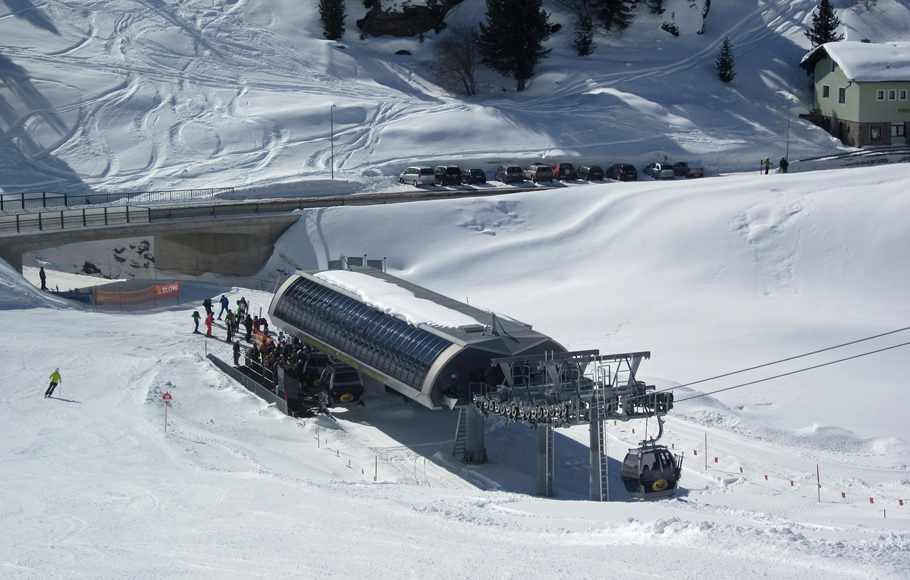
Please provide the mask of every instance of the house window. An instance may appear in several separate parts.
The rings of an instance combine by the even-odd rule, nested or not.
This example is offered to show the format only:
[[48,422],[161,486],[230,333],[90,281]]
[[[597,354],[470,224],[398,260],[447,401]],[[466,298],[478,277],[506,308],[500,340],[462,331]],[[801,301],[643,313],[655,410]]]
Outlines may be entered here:
[[829,98],[830,92],[830,87],[827,85],[822,85],[822,98],[827,99]]
[[892,101],[896,100],[896,90],[892,89],[893,90],[888,90],[888,101]]
[[902,123],[896,123],[891,125],[891,137],[905,137],[905,125]]
[[839,87],[838,92],[838,103],[841,104],[845,104],[846,100],[846,88],[844,87]]
[[907,90],[900,90],[899,93],[899,100],[907,100]]
[[830,72],[835,72],[836,66],[835,62],[832,60],[831,59],[830,68]]
[[872,125],[874,126],[870,126],[870,141],[881,141],[882,135],[881,126],[877,125]]
[[877,90],[876,93],[876,99],[879,101],[883,101],[885,97],[885,91],[883,90]]

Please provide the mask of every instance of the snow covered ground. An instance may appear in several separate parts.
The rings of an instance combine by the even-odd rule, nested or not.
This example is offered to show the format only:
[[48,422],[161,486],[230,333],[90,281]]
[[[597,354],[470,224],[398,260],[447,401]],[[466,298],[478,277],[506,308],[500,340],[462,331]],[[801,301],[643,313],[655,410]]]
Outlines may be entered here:
[[[612,503],[587,502],[587,429],[558,430],[555,496],[535,498],[536,433],[524,426],[487,423],[488,465],[464,467],[451,458],[454,413],[428,411],[389,394],[368,393],[366,406],[339,412],[337,421],[287,418],[224,376],[203,358],[207,351],[229,358],[227,343],[191,334],[190,312],[206,297],[248,298],[254,312],[268,308],[270,293],[184,281],[183,306],[162,312],[130,315],[94,313],[47,297],[6,267],[0,285],[2,443],[0,447],[0,567],[7,578],[181,578],[386,577],[549,578],[556,575],[705,578],[906,578],[910,569],[910,434],[906,428],[908,346],[799,374],[685,401],[695,395],[905,343],[907,331],[732,377],[681,388],[663,440],[686,457],[680,495],[647,504],[630,500],[617,476],[623,455],[655,424],[642,421],[608,426]],[[907,327],[908,169],[896,166],[766,176],[751,175],[661,183],[610,184],[482,198],[306,211],[280,241],[263,277],[280,267],[320,268],[341,254],[386,257],[390,272],[443,293],[513,316],[575,349],[599,348],[603,353],[651,350],[640,374],[663,389]],[[56,399],[42,398],[48,374],[58,365],[64,378]],[[165,434],[163,393],[173,395]],[[72,282],[50,270],[50,284]]]
[[[545,5],[561,28],[546,44],[553,50],[523,93],[515,93],[515,82],[488,71],[479,74],[480,95],[467,101],[437,85],[433,65],[436,33],[428,33],[423,44],[415,38],[359,39],[355,21],[365,13],[361,0],[347,0],[347,33],[339,43],[324,40],[315,2],[292,0],[190,0],[182,2],[107,0],[41,3],[25,0],[0,3],[0,94],[5,113],[0,125],[8,134],[0,161],[0,186],[6,191],[136,191],[220,187],[244,188],[246,192],[311,193],[313,180],[334,177],[360,189],[387,188],[406,165],[454,162],[493,171],[501,163],[540,161],[642,165],[662,159],[702,161],[710,174],[757,169],[761,159],[816,157],[845,150],[836,139],[797,117],[812,108],[808,78],[798,64],[809,46],[804,34],[817,0],[714,2],[702,35],[701,1],[667,0],[665,15],[655,16],[642,9],[627,33],[598,35],[595,55],[581,59],[572,52],[573,20],[552,1]],[[839,7],[848,40],[910,41],[910,9],[906,0],[877,0],[869,10],[861,2]],[[725,36],[733,42],[737,76],[727,87],[716,78],[714,60]],[[449,25],[474,25],[484,19],[484,0],[466,0],[451,11]],[[678,38],[660,29],[665,20],[680,27]]]
[[[907,427],[908,325],[910,165],[759,176],[758,159],[817,157],[844,149],[823,132],[796,119],[809,100],[807,77],[796,65],[808,46],[802,34],[815,1],[714,3],[703,36],[698,2],[666,2],[682,33],[679,39],[659,30],[660,18],[643,15],[623,37],[599,36],[596,56],[582,61],[571,56],[571,22],[554,10],[564,27],[525,93],[515,94],[513,81],[484,73],[481,96],[466,102],[435,86],[430,68],[434,38],[357,40],[361,0],[348,0],[348,31],[341,44],[322,40],[314,3],[293,0],[61,1],[6,0],[0,4],[1,127],[0,186],[6,191],[105,191],[234,186],[240,195],[294,195],[393,189],[400,168],[415,162],[495,165],[536,160],[646,163],[663,156],[703,161],[711,174],[753,171],[699,180],[570,186],[495,197],[304,211],[258,277],[273,280],[281,268],[321,269],[342,254],[386,259],[391,274],[527,322],[572,349],[652,352],[640,374],[661,388],[680,386],[663,441],[686,456],[680,495],[648,504],[630,500],[617,477],[624,452],[656,427],[643,421],[609,426],[612,503],[587,502],[587,429],[558,431],[555,498],[535,498],[536,432],[519,425],[487,424],[488,465],[462,466],[451,457],[454,414],[424,410],[387,394],[368,393],[367,404],[318,422],[285,417],[221,374],[204,357],[210,351],[229,359],[226,343],[191,334],[190,312],[206,297],[244,297],[266,312],[270,293],[184,280],[181,308],[127,315],[91,312],[36,290],[37,270],[26,268],[27,281],[0,262],[0,578],[498,578],[604,577],[906,579],[910,574],[910,434]],[[908,40],[910,10],[905,0],[837,3],[849,40]],[[49,286],[63,289],[96,284],[73,275],[72,248],[50,255]],[[739,75],[730,87],[721,87],[711,67],[724,35],[733,41]],[[711,382],[695,381],[893,331],[901,332]],[[454,10],[452,24],[481,20],[483,1],[466,0]],[[714,391],[851,357],[860,358],[722,392]],[[64,376],[55,399],[41,397],[55,366]],[[163,393],[173,395],[165,431]]]

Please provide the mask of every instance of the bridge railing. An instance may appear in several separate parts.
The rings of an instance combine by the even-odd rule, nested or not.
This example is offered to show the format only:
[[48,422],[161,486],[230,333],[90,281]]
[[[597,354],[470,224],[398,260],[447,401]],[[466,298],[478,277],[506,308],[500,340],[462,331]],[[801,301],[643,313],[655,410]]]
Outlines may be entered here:
[[[200,219],[234,218],[244,216],[256,216],[272,214],[287,214],[299,209],[363,204],[371,202],[367,196],[350,198],[340,197],[315,197],[273,201],[225,203],[208,205],[194,205],[163,207],[109,206],[103,207],[84,206],[80,209],[53,211],[40,211],[36,213],[19,213],[12,215],[0,215],[0,235],[12,235],[32,232],[127,224]],[[387,199],[377,203],[388,203]]]
[[66,210],[50,212],[41,212],[34,214],[19,214],[4,216],[0,216],[0,235],[47,231],[138,223],[150,223],[150,212],[149,208],[126,206],[114,207],[86,208],[79,210]]
[[234,187],[220,188],[190,189],[150,192],[111,193],[93,194],[64,194],[52,192],[39,192],[8,194],[0,194],[0,212],[8,212],[32,210],[58,210],[62,208],[68,208],[97,205],[107,205],[128,202],[132,204],[151,204],[185,202],[215,199],[221,196],[230,196],[234,194]]

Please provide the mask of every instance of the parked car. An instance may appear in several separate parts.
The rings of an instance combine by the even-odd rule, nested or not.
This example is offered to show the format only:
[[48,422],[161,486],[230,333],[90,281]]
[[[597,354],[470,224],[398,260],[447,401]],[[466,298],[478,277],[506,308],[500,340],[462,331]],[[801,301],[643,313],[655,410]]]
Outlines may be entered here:
[[675,176],[675,169],[667,163],[654,162],[646,165],[643,171],[645,174],[650,176],[655,179],[673,179]]
[[554,169],[554,177],[558,180],[574,180],[578,179],[578,175],[572,163],[561,163]]
[[600,166],[596,165],[586,166],[588,165],[583,165],[578,168],[577,175],[578,178],[586,181],[599,181],[604,179],[604,171]]
[[613,164],[607,171],[606,175],[608,178],[620,181],[638,181],[638,174],[634,165],[628,164]]
[[524,178],[533,182],[536,183],[543,181],[549,182],[553,181],[554,177],[553,171],[548,165],[542,164],[533,164],[524,170]]
[[421,166],[413,166],[405,169],[399,176],[399,183],[404,184],[410,184],[416,187],[423,185],[434,185],[436,177],[433,168]]
[[704,167],[697,163],[682,161],[672,165],[676,176],[684,176],[688,178],[693,177],[704,177]]
[[496,181],[508,184],[509,183],[520,183],[525,180],[522,169],[518,166],[500,166],[497,170],[495,177]]
[[461,185],[463,182],[463,177],[461,169],[457,166],[437,166],[435,169],[435,185]]
[[470,184],[484,184],[487,182],[486,173],[481,169],[468,169],[464,174],[464,179],[465,183]]

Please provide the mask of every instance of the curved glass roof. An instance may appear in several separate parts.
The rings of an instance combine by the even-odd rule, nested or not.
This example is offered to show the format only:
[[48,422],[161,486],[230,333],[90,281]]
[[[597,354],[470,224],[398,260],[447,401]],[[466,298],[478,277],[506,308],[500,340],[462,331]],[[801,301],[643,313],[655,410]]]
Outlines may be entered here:
[[304,277],[298,277],[286,289],[276,305],[273,314],[314,337],[351,357],[420,391],[433,362],[453,343],[427,331],[410,325],[399,319],[378,311],[344,294]]

